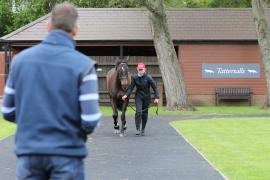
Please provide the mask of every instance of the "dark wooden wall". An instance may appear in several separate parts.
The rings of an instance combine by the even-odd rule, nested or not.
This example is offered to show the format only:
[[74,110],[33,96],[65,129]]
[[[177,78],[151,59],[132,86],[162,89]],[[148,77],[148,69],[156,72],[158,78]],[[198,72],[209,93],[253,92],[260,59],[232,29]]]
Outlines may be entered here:
[[[98,76],[99,85],[100,99],[101,104],[108,104],[109,102],[109,98],[107,90],[106,81],[106,73],[112,68],[114,68],[115,63],[118,58],[118,56],[89,56],[98,63],[98,68],[102,70],[102,71],[97,72]],[[128,61],[128,63],[129,69],[132,74],[136,73],[136,65],[140,62],[142,62],[146,64],[147,71],[154,79],[158,84],[161,84],[162,82],[161,74],[159,68],[156,56],[129,56]],[[131,102],[134,102],[133,96],[132,95]],[[122,58],[127,59],[126,55]]]
[[[261,104],[265,98],[266,90],[266,83],[265,83],[263,66],[261,62],[259,49],[257,44],[220,44],[208,44],[181,44],[177,47],[176,47],[179,60],[179,65],[182,69],[187,93],[194,104],[209,105],[214,105],[214,91],[216,86],[250,86],[253,93],[253,102],[257,104]],[[232,64],[243,63],[249,63],[247,64],[257,63],[261,64],[261,78],[257,79],[246,78],[220,79],[203,79],[201,75],[201,67],[202,63],[218,63]],[[110,69],[114,67],[115,63],[119,56],[119,46],[115,47],[78,47],[78,49],[92,58],[97,61],[97,63],[102,70],[101,72],[98,72],[101,104],[109,104],[109,98],[106,85],[106,74]],[[156,56],[153,47],[130,46],[132,47],[124,47],[123,54],[125,59],[130,54],[128,62],[129,67],[132,74],[136,73],[136,67],[137,63],[142,62],[146,63],[147,70],[158,83],[160,91],[164,91],[162,80]],[[0,95],[3,95],[4,81],[4,53],[0,53]],[[20,51],[22,48],[14,48],[13,51]],[[163,92],[163,106],[166,100]],[[133,98],[130,102],[134,102]]]

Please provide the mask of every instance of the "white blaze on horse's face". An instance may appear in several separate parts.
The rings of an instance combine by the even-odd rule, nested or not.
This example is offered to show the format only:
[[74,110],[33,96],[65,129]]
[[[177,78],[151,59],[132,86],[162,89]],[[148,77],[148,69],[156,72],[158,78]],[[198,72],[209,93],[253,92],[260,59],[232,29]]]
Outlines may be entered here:
[[127,89],[129,84],[128,77],[128,67],[126,63],[121,63],[120,65],[119,63],[118,73],[118,77],[119,77],[122,89],[125,90]]

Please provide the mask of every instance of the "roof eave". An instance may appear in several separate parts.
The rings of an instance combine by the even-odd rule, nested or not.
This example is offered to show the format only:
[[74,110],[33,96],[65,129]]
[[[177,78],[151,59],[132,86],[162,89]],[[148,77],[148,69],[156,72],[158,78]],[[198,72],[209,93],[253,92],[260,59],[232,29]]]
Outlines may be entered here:
[[[109,46],[116,45],[114,46],[123,45],[143,45],[141,44],[149,45],[153,45],[153,40],[149,39],[143,39],[141,40],[76,40],[77,47],[78,46],[94,46],[92,45],[99,46]],[[175,45],[194,43],[198,44],[199,43],[246,43],[250,43],[254,44],[257,43],[257,39],[207,39],[182,39],[180,40],[173,40],[173,41]],[[6,40],[0,39],[0,44],[7,44],[7,43],[11,46],[32,46],[37,44],[41,42],[43,40]]]

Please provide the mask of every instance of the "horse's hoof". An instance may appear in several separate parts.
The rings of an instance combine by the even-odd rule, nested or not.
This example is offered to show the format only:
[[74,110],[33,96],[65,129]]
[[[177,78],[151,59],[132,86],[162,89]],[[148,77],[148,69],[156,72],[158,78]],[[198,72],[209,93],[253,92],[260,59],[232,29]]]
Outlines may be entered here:
[[119,136],[121,137],[125,137],[125,134],[124,133],[120,133]]
[[115,130],[114,132],[115,134],[119,134],[121,132],[119,130]]

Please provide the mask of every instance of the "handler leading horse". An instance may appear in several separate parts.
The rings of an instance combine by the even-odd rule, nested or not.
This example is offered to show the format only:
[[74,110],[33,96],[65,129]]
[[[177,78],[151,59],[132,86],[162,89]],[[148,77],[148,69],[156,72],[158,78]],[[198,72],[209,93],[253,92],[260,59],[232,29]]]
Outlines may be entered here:
[[[121,133],[120,135],[121,137],[124,133],[127,127],[126,125],[125,114],[129,100],[129,98],[125,99],[123,102],[122,97],[125,94],[127,89],[131,82],[131,75],[129,71],[127,63],[122,61],[117,61],[115,68],[113,68],[106,74],[108,92],[109,92],[111,107],[112,105],[113,114],[112,116],[114,120],[114,125],[115,133]],[[118,115],[118,110],[122,111],[121,118],[122,123],[120,131],[119,132]]]

